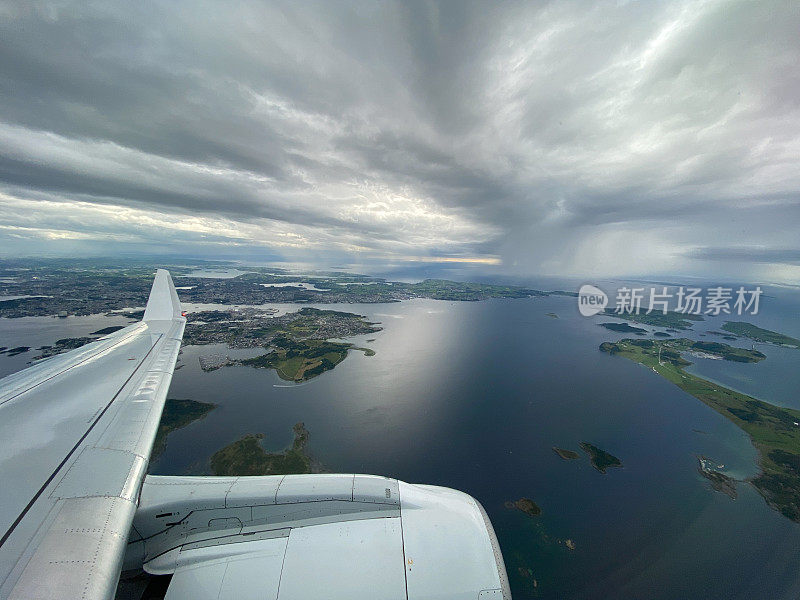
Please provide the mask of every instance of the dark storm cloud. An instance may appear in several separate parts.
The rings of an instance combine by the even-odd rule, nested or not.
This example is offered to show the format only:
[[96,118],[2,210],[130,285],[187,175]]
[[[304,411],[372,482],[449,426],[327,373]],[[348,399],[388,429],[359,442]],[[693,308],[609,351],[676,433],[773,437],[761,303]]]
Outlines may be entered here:
[[[193,247],[217,229],[213,240],[330,257],[499,257],[507,271],[587,274],[694,270],[736,254],[711,250],[737,247],[774,260],[749,260],[753,264],[796,265],[780,258],[797,247],[800,135],[799,9],[791,3],[467,3],[463,2],[263,3],[32,3],[0,3],[0,188],[5,217],[0,220],[0,235],[43,236],[56,252],[60,235],[83,238],[126,235],[146,245],[149,235]],[[69,212],[82,215],[82,227],[75,221],[59,235],[59,224]],[[148,216],[170,215],[161,229],[144,226]],[[106,221],[107,207],[129,208],[115,222]]]
[[719,261],[741,263],[759,263],[793,265],[800,265],[800,249],[784,249],[776,248],[772,249],[756,247],[705,247],[695,249],[687,253],[687,257],[703,260]]

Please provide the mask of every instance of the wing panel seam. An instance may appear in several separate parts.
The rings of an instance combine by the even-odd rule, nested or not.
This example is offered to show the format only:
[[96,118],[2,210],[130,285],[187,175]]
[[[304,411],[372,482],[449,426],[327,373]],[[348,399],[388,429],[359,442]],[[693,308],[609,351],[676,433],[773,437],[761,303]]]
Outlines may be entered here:
[[0,539],[0,547],[2,547],[31,508],[43,493],[93,429],[115,401],[123,390],[146,361],[156,346],[164,335],[159,333],[158,337],[141,361],[99,414],[65,457],[43,484],[33,497],[23,509],[8,529]]

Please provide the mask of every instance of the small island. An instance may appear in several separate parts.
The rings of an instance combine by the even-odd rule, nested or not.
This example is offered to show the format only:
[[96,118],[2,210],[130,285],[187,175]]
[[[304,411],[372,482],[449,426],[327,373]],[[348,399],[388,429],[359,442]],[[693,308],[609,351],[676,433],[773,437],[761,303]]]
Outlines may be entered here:
[[633,333],[646,333],[646,330],[641,328],[632,326],[627,323],[616,323],[608,322],[606,323],[602,323],[599,325],[614,332]]
[[780,333],[758,327],[750,323],[728,321],[722,327],[722,329],[737,336],[749,338],[755,341],[794,348],[800,348],[800,340]]
[[700,315],[670,311],[665,314],[660,311],[655,311],[648,314],[646,312],[634,313],[618,313],[613,309],[607,307],[601,315],[610,317],[614,317],[652,326],[661,327],[676,330],[684,330],[692,328],[692,321],[704,321],[704,317]]
[[276,475],[311,473],[320,470],[314,464],[306,452],[309,433],[301,421],[293,426],[294,438],[291,447],[280,453],[268,453],[262,446],[263,434],[249,434],[214,453],[210,460],[211,471],[213,475],[224,476]]
[[510,509],[517,509],[529,516],[534,517],[541,515],[542,511],[540,507],[532,500],[528,498],[522,498],[515,501],[509,501],[505,503],[506,507]]
[[553,450],[558,456],[564,460],[574,460],[579,458],[581,456],[577,452],[570,450],[557,447],[553,446]]
[[19,346],[9,349],[3,349],[0,354],[5,354],[10,357],[16,356],[30,351],[31,348],[26,346]]
[[581,442],[580,447],[590,458],[592,466],[601,473],[606,474],[606,468],[622,467],[621,460],[607,452],[587,442]]

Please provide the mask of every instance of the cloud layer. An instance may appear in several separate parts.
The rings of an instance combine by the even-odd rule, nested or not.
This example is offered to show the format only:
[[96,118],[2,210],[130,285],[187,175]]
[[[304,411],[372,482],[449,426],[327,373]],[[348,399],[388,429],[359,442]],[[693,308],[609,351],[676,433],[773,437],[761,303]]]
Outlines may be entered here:
[[797,278],[800,216],[800,10],[794,3],[406,3],[41,3],[0,3],[0,239],[7,254],[154,249],[166,252],[312,261],[328,264],[373,264],[425,259],[471,261],[505,273],[593,275],[647,273],[728,274],[785,279]]

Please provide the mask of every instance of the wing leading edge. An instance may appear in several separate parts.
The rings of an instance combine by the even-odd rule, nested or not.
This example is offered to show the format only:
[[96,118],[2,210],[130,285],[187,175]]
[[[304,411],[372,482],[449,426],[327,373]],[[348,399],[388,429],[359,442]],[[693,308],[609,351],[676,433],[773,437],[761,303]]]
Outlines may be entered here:
[[147,465],[180,346],[185,323],[175,289],[168,271],[158,270],[142,321],[71,352],[54,358],[0,381],[0,524],[0,598],[106,598],[113,597]]

